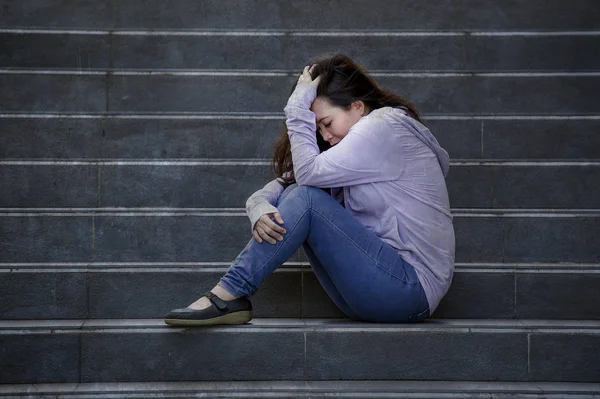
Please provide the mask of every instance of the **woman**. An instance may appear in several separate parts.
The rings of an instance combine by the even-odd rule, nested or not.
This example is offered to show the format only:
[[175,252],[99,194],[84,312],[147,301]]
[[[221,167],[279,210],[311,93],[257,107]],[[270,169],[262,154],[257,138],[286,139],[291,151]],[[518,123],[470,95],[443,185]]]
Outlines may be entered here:
[[455,240],[445,179],[450,159],[426,127],[421,124],[417,110],[410,102],[383,89],[356,63],[344,55],[336,55],[319,59],[303,71],[285,108],[287,133],[277,144],[274,165],[278,177],[248,199],[247,210],[252,226],[253,237],[217,285],[187,308],[172,310],[165,318],[166,324],[185,325],[239,324],[252,319],[250,296],[257,290],[262,281],[303,246],[316,276],[334,303],[349,317],[356,320],[376,322],[411,322],[423,320],[433,312],[447,291],[453,277]]

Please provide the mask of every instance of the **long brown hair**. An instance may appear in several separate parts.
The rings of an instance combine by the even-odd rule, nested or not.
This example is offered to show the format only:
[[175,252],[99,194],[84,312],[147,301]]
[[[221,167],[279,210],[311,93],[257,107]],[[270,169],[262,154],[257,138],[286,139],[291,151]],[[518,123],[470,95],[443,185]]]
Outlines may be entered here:
[[[387,106],[403,108],[411,117],[421,122],[417,108],[408,100],[382,88],[367,72],[365,68],[358,64],[346,55],[338,54],[322,56],[315,59],[308,65],[315,65],[311,74],[312,78],[321,77],[317,90],[317,95],[325,98],[333,105],[349,110],[352,103],[356,101],[363,101],[370,111]],[[283,179],[286,185],[295,182],[292,159],[291,147],[285,122],[284,128],[281,135],[276,139],[274,146],[274,154],[272,165],[275,176]],[[329,143],[322,139],[321,134],[316,134],[320,153],[330,148]],[[294,84],[290,93],[294,90],[296,85]]]

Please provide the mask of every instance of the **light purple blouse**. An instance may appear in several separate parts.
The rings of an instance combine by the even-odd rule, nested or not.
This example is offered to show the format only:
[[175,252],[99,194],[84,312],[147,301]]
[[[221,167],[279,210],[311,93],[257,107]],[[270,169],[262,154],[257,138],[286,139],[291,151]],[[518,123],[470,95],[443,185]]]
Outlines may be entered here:
[[[448,289],[452,279],[454,267],[455,238],[445,178],[448,172],[449,156],[426,127],[407,115],[402,109],[387,107],[374,110],[360,119],[337,145],[320,154],[316,139],[316,116],[309,108],[316,96],[316,87],[312,84],[300,83],[292,95],[285,109],[296,182],[300,185],[332,188],[332,195],[367,228],[396,250],[403,259],[414,267],[426,294],[432,314]],[[260,215],[278,211],[274,206],[284,187],[276,179],[252,195],[245,204],[253,228]]]

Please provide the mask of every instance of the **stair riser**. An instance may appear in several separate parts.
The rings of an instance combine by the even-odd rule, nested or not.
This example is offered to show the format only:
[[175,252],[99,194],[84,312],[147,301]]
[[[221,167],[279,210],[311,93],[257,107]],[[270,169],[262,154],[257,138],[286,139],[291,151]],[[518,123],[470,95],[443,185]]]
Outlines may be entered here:
[[[232,261],[251,238],[248,218],[244,216],[95,216],[92,223],[92,216],[57,216],[47,217],[3,216],[0,232],[4,240],[2,262],[139,262]],[[595,217],[459,217],[454,217],[454,226],[456,234],[456,262],[598,262],[600,258],[597,238],[600,234],[600,224]],[[301,257],[290,261],[305,259]]]
[[0,41],[7,44],[0,51],[0,66],[28,68],[115,69],[216,69],[299,70],[317,55],[340,52],[348,55],[370,70],[414,71],[418,70],[449,71],[516,71],[520,70],[565,71],[594,71],[600,60],[600,56],[588,50],[598,42],[595,36],[568,36],[556,37],[534,36],[491,37],[473,36],[385,36],[364,37],[260,36],[159,36],[44,34],[0,33]]
[[[160,158],[166,160],[178,158],[271,158],[273,154],[273,142],[283,130],[284,118],[282,113],[279,120],[259,119],[196,119],[190,120],[164,119],[148,119],[134,120],[98,117],[94,119],[40,118],[0,118],[0,158]],[[600,146],[600,119],[592,120],[577,119],[569,120],[463,120],[433,119],[424,114],[424,122],[453,159],[525,159],[529,160],[546,159],[597,159]]]
[[600,376],[596,352],[589,350],[600,345],[600,338],[597,334],[573,333],[568,334],[519,331],[483,331],[453,330],[441,332],[412,330],[382,331],[295,331],[291,329],[259,329],[244,333],[247,329],[240,328],[231,330],[140,330],[88,331],[81,333],[18,335],[1,335],[3,354],[0,361],[2,383],[171,381],[276,380],[373,380],[405,380],[409,379],[491,381],[551,381],[596,382]]
[[191,0],[179,1],[176,7],[159,0],[144,1],[138,0],[117,4],[110,1],[81,1],[72,7],[65,7],[60,0],[23,2],[16,0],[4,0],[0,4],[4,6],[4,14],[0,26],[86,28],[106,29],[110,28],[185,29],[325,29],[430,30],[509,30],[513,29],[568,30],[596,29],[599,13],[594,0],[579,1],[576,7],[564,2],[539,0],[524,2],[485,0],[474,5],[470,0],[451,1],[441,0],[418,3],[381,2],[376,5],[356,0],[350,1],[341,0],[329,1],[325,7],[319,0],[303,0],[292,3],[255,0],[233,5],[217,0],[198,2]]
[[[280,76],[179,76],[155,75],[69,75],[1,74],[0,84],[4,89],[0,94],[0,109],[11,112],[260,112],[282,112],[298,75]],[[600,88],[600,76],[436,76],[424,76],[388,77],[383,76],[376,78],[384,87],[413,101],[423,113],[452,114],[562,114],[600,113],[600,105],[595,100]]]
[[[5,273],[0,280],[0,319],[54,319],[161,318],[172,309],[186,306],[216,284],[226,269],[219,271],[182,272],[178,271],[150,272],[17,272]],[[567,273],[533,272],[526,273],[500,272],[485,273],[456,271],[449,291],[432,317],[436,318],[555,319],[573,319],[600,320],[597,304],[600,300],[600,292],[596,289],[600,283],[600,275],[592,272],[571,274]],[[334,318],[345,317],[330,300],[312,271],[292,271],[284,267],[269,276],[253,296],[254,317],[283,318]]]
[[[0,207],[133,207],[244,208],[247,198],[275,176],[268,165],[152,165],[96,165],[92,163],[81,165],[0,165],[0,186],[14,188],[0,197]],[[506,165],[490,166],[458,164],[451,166],[447,181],[451,208],[494,208],[498,209],[533,208],[594,209],[600,202],[600,165],[548,166],[520,166]]]

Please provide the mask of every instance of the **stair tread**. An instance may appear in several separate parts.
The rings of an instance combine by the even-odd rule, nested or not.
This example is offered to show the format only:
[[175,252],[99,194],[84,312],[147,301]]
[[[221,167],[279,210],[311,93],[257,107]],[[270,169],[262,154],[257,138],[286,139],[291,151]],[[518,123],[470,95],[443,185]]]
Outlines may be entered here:
[[237,392],[256,393],[267,391],[280,393],[301,391],[316,392],[361,393],[365,395],[388,392],[413,393],[512,393],[534,393],[538,394],[549,393],[600,393],[600,383],[508,382],[452,381],[377,381],[358,380],[348,381],[307,381],[238,381],[216,382],[141,382],[119,383],[67,383],[45,384],[18,384],[0,385],[0,395],[11,393],[15,394],[24,393],[32,394],[37,393],[78,394],[109,393],[165,393],[172,392],[185,393],[213,391],[226,392],[233,394]]
[[[256,329],[275,329],[308,331],[323,330],[338,330],[351,332],[368,330],[373,331],[383,330],[388,331],[430,331],[434,330],[479,331],[537,331],[544,330],[578,332],[583,332],[596,334],[600,333],[600,320],[583,320],[505,319],[428,319],[421,323],[406,324],[398,323],[378,323],[362,322],[345,319],[311,319],[289,318],[255,318],[249,323],[244,325],[211,327],[205,330],[212,330],[216,328],[236,332],[250,331]],[[180,331],[181,328],[168,326],[160,319],[80,319],[78,320],[0,320],[0,329],[6,333],[11,330],[28,331],[45,330],[49,329],[53,331],[66,330],[94,330],[131,329],[174,331]],[[202,331],[202,328],[194,330]]]

